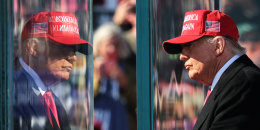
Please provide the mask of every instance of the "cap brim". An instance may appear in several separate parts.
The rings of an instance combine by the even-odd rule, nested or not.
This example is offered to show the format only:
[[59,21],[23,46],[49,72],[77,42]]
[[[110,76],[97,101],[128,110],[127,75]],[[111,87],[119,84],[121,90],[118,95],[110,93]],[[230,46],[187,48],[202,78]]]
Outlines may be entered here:
[[76,38],[65,39],[62,37],[56,37],[54,38],[50,36],[48,38],[53,41],[60,44],[72,46],[76,46],[76,50],[81,53],[87,55],[93,54],[92,53],[92,48],[93,48],[92,44],[85,40]]
[[164,51],[170,54],[176,54],[181,53],[182,49],[181,44],[185,44],[196,40],[202,37],[204,36],[202,35],[200,36],[196,35],[197,36],[192,35],[184,35],[171,39],[167,40],[163,42],[163,47]]

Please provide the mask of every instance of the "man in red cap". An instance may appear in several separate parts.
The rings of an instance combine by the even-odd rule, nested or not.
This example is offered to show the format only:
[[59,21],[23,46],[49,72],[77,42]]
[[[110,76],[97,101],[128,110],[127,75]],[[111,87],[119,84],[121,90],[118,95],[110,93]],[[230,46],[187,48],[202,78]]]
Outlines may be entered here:
[[258,120],[260,116],[260,107],[256,104],[258,99],[260,99],[259,90],[260,92],[260,71],[244,53],[244,49],[238,44],[239,33],[234,21],[227,15],[216,10],[215,11],[203,10],[192,11],[186,12],[183,25],[181,36],[168,40],[163,42],[163,47],[166,52],[172,54],[180,53],[180,60],[185,61],[184,65],[188,72],[189,77],[209,86],[209,90],[203,107],[195,125],[193,130],[207,130],[211,129],[222,130],[224,129],[231,130],[260,129],[260,125],[258,125]]
[[60,12],[42,12],[31,17],[25,25],[22,32],[21,55],[18,62],[19,66],[15,72],[14,77],[14,129],[70,129],[68,118],[65,110],[58,98],[53,93],[49,87],[54,86],[64,80],[68,80],[73,68],[73,63],[78,59],[74,52],[78,51],[87,55],[93,46],[90,43],[80,38],[78,25],[76,17],[73,14]]

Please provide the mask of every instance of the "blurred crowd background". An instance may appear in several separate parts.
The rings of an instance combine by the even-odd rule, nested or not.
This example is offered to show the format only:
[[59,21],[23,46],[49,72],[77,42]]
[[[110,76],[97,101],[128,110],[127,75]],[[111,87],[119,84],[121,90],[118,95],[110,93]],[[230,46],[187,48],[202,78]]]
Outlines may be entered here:
[[94,117],[101,125],[103,130],[137,130],[136,99],[136,0],[93,0],[93,31],[94,33],[93,38],[94,72]]

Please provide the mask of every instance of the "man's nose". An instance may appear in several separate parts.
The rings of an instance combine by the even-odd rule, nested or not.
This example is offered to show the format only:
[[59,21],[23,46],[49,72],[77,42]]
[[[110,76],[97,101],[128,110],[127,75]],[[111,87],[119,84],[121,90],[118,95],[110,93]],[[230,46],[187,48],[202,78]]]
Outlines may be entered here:
[[73,55],[69,55],[67,58],[68,61],[72,63],[73,62],[77,61],[77,57],[75,53]]
[[183,49],[180,55],[180,59],[181,61],[185,61],[188,60],[189,56],[188,57],[187,52],[186,54],[184,49]]

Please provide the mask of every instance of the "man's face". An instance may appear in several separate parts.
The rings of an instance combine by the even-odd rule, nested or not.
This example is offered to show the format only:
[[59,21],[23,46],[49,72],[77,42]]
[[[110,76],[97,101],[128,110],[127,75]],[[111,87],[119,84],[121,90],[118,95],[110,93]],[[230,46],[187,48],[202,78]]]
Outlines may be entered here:
[[49,43],[48,51],[48,55],[46,67],[47,70],[52,77],[59,81],[62,80],[68,80],[73,67],[73,61],[74,63],[77,59],[75,52],[76,50],[74,46],[67,46],[54,43]]
[[184,65],[186,70],[190,71],[188,73],[190,78],[198,81],[202,83],[207,85],[211,84],[211,81],[208,80],[212,77],[214,70],[214,65],[216,60],[215,58],[214,49],[211,43],[209,43],[204,39],[203,38],[196,41],[182,45],[183,49],[180,56],[180,60],[184,61],[185,63]]

